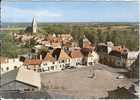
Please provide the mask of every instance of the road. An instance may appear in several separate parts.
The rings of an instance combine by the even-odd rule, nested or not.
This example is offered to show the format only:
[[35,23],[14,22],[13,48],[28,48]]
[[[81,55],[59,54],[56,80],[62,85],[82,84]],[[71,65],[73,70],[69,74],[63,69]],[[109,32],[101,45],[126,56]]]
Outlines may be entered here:
[[127,70],[123,68],[115,68],[114,66],[114,68],[107,65],[105,65],[98,63],[99,64],[94,64],[96,65],[90,67],[94,67],[96,69],[104,69],[114,73],[121,72],[127,72]]

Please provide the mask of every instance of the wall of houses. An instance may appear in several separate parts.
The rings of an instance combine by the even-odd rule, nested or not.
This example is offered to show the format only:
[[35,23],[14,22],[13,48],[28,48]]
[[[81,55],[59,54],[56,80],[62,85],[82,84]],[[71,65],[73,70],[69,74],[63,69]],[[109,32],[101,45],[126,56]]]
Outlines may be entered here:
[[100,57],[99,62],[103,64],[108,65],[115,67],[124,67],[122,68],[126,67],[126,59],[119,57],[106,54],[102,54],[104,53],[100,54]]
[[14,81],[12,81],[4,85],[2,85],[2,88],[1,86],[0,90],[14,90],[27,91],[36,91],[40,89],[35,87],[34,87],[30,85],[25,84],[20,82]]
[[1,72],[2,74],[12,70],[16,68],[21,67],[23,64],[23,62],[20,62],[19,59],[7,59],[6,62],[1,64]]
[[41,67],[41,71],[44,72],[52,72],[61,71],[63,67],[56,61],[54,62],[48,61],[44,61],[43,63],[42,61]]
[[75,66],[75,67],[82,64],[82,57],[80,58],[71,58],[70,62],[70,66]]
[[89,56],[88,58],[87,56],[87,66],[94,65],[95,64],[94,59],[94,57],[93,56]]
[[63,68],[70,66],[70,59],[61,59],[63,60],[58,60],[58,64],[62,66],[63,66]]
[[137,59],[127,59],[126,62],[126,66],[129,70],[131,66],[136,60]]
[[25,68],[29,70],[34,70],[32,71],[40,72],[40,65],[24,65]]

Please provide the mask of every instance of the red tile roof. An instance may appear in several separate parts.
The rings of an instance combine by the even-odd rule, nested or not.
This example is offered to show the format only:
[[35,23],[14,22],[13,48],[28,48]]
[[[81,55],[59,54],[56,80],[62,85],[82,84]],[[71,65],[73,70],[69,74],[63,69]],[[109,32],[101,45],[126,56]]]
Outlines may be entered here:
[[47,53],[47,54],[44,59],[44,60],[49,61],[55,61],[55,60],[52,55],[51,53]]
[[83,43],[83,48],[92,48],[92,46],[90,42],[86,41],[84,42]]
[[78,58],[82,57],[82,54],[80,50],[73,50],[70,55],[72,59],[73,58]]
[[27,59],[24,61],[25,66],[26,65],[40,65],[42,62],[42,60],[36,59],[29,59],[31,60]]
[[123,53],[129,51],[127,50],[129,49],[124,46],[114,46],[112,49],[112,51],[116,51],[117,52]]
[[70,58],[67,53],[63,50],[61,50],[60,53],[58,60],[61,60],[70,59]]

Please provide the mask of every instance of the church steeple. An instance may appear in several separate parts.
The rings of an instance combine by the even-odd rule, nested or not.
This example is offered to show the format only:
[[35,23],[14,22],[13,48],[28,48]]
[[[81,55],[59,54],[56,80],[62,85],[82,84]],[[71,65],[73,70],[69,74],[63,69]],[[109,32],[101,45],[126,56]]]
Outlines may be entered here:
[[37,23],[35,18],[34,16],[32,23],[32,33],[36,33],[37,31]]

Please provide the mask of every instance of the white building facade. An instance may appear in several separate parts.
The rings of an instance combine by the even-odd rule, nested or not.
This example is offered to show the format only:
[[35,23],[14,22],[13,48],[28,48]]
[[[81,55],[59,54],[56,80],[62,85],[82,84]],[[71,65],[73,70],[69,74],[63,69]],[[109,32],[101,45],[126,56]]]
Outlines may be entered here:
[[2,74],[10,71],[17,68],[21,67],[23,64],[24,63],[18,60],[20,59],[16,58],[11,58],[13,59],[6,59],[5,62],[1,63],[1,72]]

